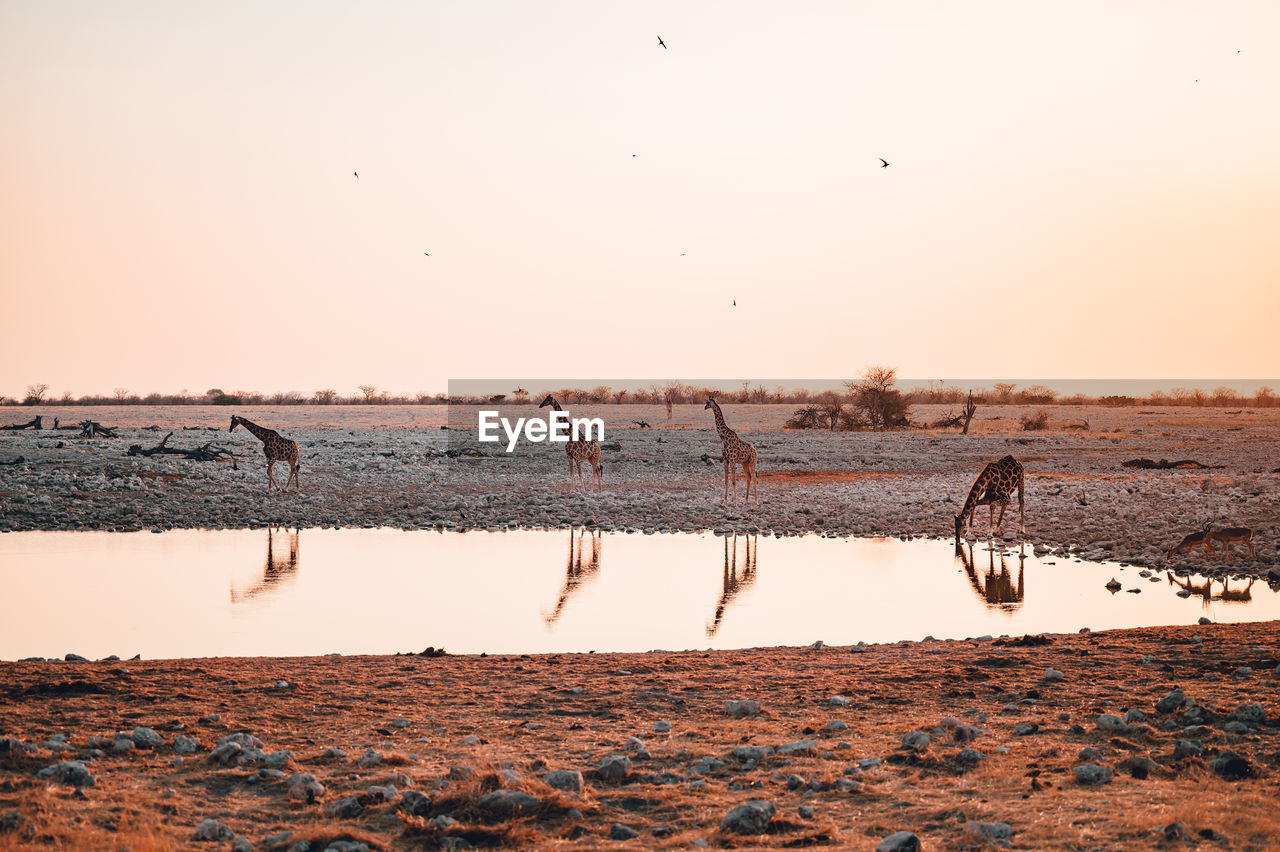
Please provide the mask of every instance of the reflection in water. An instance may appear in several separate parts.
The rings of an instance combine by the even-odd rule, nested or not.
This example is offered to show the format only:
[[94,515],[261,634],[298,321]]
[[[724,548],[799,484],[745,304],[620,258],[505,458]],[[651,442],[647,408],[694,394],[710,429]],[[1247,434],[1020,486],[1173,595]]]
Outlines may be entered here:
[[971,586],[989,607],[1010,611],[1017,609],[1023,603],[1025,595],[1024,572],[1026,556],[1025,545],[1020,545],[1018,556],[1019,560],[1016,587],[1013,581],[1005,553],[1000,551],[1000,566],[998,571],[995,564],[996,550],[989,546],[989,562],[985,574],[980,576],[974,565],[973,544],[958,540],[955,547],[955,554],[962,562]]
[[[1251,577],[1244,589],[1233,590],[1229,588],[1229,578],[1218,581],[1207,579],[1201,584],[1194,583],[1191,577],[1187,577],[1185,582],[1178,579],[1170,572],[1166,572],[1168,580],[1171,585],[1176,585],[1192,594],[1201,598],[1203,608],[1208,609],[1211,601],[1219,600],[1223,602],[1240,603],[1249,603],[1252,599],[1251,588],[1254,581]],[[1215,582],[1222,582],[1222,591],[1217,595],[1213,595],[1213,587]]]
[[756,579],[756,560],[758,544],[758,536],[754,534],[744,534],[745,549],[743,570],[740,576],[737,570],[737,560],[738,550],[737,543],[738,535],[735,531],[731,536],[724,536],[723,590],[716,608],[713,621],[706,628],[706,636],[714,637],[719,628],[726,609],[733,599],[741,590],[753,584]]
[[[564,585],[552,614],[543,613],[543,619],[549,629],[558,620],[568,600],[584,581],[598,575],[602,556],[602,536],[599,530],[584,530],[578,534],[575,548],[575,530],[571,528],[570,533],[568,559]],[[591,538],[591,558],[584,567],[583,561],[583,536]]]
[[288,532],[289,544],[289,554],[287,559],[275,557],[273,549],[273,530],[268,527],[268,545],[266,559],[263,570],[263,579],[244,591],[237,591],[233,586],[230,591],[230,599],[233,604],[247,601],[273,590],[286,578],[293,578],[296,574],[299,558],[299,529]]

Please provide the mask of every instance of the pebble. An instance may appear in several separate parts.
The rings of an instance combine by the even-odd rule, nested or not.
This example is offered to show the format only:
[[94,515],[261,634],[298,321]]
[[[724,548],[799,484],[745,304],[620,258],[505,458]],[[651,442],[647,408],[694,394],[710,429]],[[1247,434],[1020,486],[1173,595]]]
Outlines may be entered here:
[[613,823],[610,829],[609,836],[612,840],[624,841],[633,839],[639,836],[638,832],[625,825],[618,823]]
[[507,789],[498,789],[480,796],[476,803],[480,809],[496,816],[509,817],[514,816],[522,812],[533,811],[541,803],[537,797],[523,791]]
[[727,700],[724,705],[724,711],[726,715],[737,718],[741,718],[755,715],[759,713],[761,709],[761,705],[758,700],[748,699],[743,700]]
[[1074,767],[1073,772],[1077,782],[1083,785],[1097,785],[1110,783],[1113,777],[1113,769],[1095,764],[1085,764]]
[[885,837],[875,848],[876,852],[919,852],[921,845],[919,838],[912,831],[900,830]]
[[776,806],[770,802],[756,799],[748,801],[729,810],[720,823],[720,830],[745,835],[759,835],[765,832],[776,811]]
[[202,821],[195,830],[192,836],[192,840],[203,841],[220,841],[232,838],[236,835],[227,825],[210,818]]
[[575,770],[555,770],[545,774],[542,778],[544,783],[555,789],[576,794],[582,794],[584,787],[582,772]]
[[670,731],[672,728],[671,722],[660,720],[654,722],[652,727],[653,733],[665,733]]
[[624,755],[609,755],[602,760],[597,771],[598,776],[604,781],[611,783],[620,783],[626,779],[631,767],[631,763],[628,757]]

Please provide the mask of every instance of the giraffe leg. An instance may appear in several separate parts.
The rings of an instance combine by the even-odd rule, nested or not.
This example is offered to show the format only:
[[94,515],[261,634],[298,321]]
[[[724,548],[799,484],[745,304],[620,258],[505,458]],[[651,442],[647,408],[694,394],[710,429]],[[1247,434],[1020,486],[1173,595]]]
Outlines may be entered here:
[[275,485],[273,475],[274,460],[269,459],[267,463],[268,483],[267,490],[269,493],[274,485]]
[[1019,476],[1018,487],[1018,492],[1020,519],[1020,535],[1025,536],[1025,517],[1024,494],[1024,484],[1023,479]]
[[[295,492],[300,491],[300,485],[298,477],[299,465],[297,461],[293,461],[291,464],[290,480],[294,483],[294,488]],[[286,491],[288,486],[288,480],[286,483]]]
[[991,536],[994,523],[994,513],[995,507],[994,502],[988,504],[989,508],[989,522],[985,537],[990,538]]
[[998,535],[1003,535],[1003,519],[1008,503],[1008,499],[1000,501],[1000,507],[997,522],[997,529],[996,531]]
[[727,459],[725,462],[724,487],[724,494],[721,502],[727,505],[730,472],[730,463]]

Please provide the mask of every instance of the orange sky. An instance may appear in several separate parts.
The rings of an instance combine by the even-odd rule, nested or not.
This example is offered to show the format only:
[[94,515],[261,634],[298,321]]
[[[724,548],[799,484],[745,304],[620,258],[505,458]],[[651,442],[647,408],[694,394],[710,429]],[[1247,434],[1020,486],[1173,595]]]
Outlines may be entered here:
[[1274,330],[1280,307],[1280,53],[1280,4],[1258,3],[556,3],[0,3],[0,230],[4,334],[0,341],[0,395],[43,381],[55,394],[222,388],[310,391],[369,383],[399,392],[440,391],[455,376],[853,376],[868,363],[897,364],[901,375],[1202,378],[1280,376]]

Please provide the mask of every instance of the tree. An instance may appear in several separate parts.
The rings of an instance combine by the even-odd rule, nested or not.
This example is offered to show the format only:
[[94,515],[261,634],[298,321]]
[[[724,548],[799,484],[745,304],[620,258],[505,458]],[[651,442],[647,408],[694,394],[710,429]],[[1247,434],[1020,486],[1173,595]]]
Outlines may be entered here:
[[43,383],[28,385],[26,389],[26,396],[24,400],[24,405],[35,405],[43,403],[46,394],[48,390],[48,385]]
[[113,389],[113,394],[117,402],[122,403],[126,400],[129,394],[129,389],[122,387],[117,387]]
[[371,404],[375,401],[378,391],[377,386],[367,385],[359,385],[358,390],[363,395],[365,404]]
[[872,366],[865,369],[861,382],[846,382],[846,387],[853,396],[854,404],[867,424],[874,430],[897,428],[907,425],[910,406],[896,386],[896,368],[881,366]]
[[332,405],[336,402],[338,394],[335,389],[322,389],[314,392],[313,397],[315,404],[322,405]]
[[1000,404],[1007,404],[1011,402],[1016,388],[1016,384],[1010,383],[996,383],[994,386],[993,402]]
[[1275,407],[1277,403],[1277,397],[1274,391],[1269,387],[1264,386],[1258,389],[1254,396],[1254,405],[1260,408],[1268,408]]

